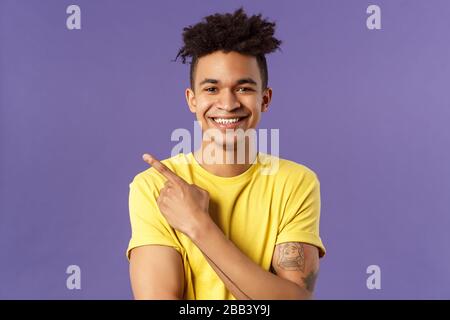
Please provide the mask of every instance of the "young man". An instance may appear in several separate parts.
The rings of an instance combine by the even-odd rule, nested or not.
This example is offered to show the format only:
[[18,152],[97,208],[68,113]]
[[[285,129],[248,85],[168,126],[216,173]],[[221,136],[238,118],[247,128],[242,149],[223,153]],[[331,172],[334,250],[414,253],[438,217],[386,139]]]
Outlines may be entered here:
[[[320,185],[316,174],[306,166],[270,155],[254,151],[252,144],[234,132],[254,130],[271,102],[272,89],[268,87],[268,75],[265,55],[278,49],[281,42],[273,37],[275,24],[264,19],[259,15],[248,17],[241,8],[232,14],[217,14],[206,17],[204,21],[184,29],[184,44],[179,53],[185,64],[187,56],[191,58],[190,88],[186,89],[187,103],[199,122],[204,135],[200,148],[188,154],[179,154],[160,162],[148,153],[142,157],[151,167],[135,176],[130,186],[129,204],[132,235],[127,252],[130,263],[130,276],[135,299],[311,299],[319,268],[319,260],[326,252],[319,235],[320,203]],[[245,161],[237,161],[236,151],[244,140]],[[277,162],[276,170],[263,174],[264,164]],[[220,138],[205,139],[207,130],[219,131]],[[212,153],[222,160],[227,159],[232,161],[203,161]]]

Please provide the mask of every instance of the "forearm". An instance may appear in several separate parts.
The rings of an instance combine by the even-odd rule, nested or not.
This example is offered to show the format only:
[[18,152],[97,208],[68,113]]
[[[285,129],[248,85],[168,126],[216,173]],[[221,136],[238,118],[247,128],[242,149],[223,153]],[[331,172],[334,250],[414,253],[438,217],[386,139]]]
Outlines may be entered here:
[[238,300],[249,300],[251,299],[237,287],[218,267],[205,255],[204,255],[206,259],[210,265],[223,282],[228,289],[234,297]]
[[206,219],[202,226],[197,232],[191,236],[192,240],[203,253],[220,271],[218,274],[222,279],[226,277],[225,285],[233,293],[233,286],[237,287],[234,291],[241,292],[250,299],[272,300],[279,299],[307,299],[311,297],[308,292],[293,282],[282,278],[267,271],[250,259],[235,246],[233,242],[226,238],[222,231],[211,219]]

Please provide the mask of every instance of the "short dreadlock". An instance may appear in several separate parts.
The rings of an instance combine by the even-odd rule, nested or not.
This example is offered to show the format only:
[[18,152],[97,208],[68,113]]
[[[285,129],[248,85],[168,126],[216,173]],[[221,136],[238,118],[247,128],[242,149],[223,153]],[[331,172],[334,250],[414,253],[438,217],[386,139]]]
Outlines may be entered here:
[[275,22],[270,22],[261,18],[261,14],[255,15],[248,17],[242,7],[232,13],[220,14],[218,13],[204,17],[203,21],[183,29],[183,39],[184,45],[179,51],[175,60],[180,56],[184,65],[187,57],[191,57],[190,64],[190,80],[191,88],[194,88],[194,76],[195,68],[199,58],[201,57],[220,50],[226,53],[233,51],[247,55],[255,56],[260,70],[263,89],[267,88],[268,82],[268,73],[265,55],[277,50],[282,42],[274,37],[275,27]]

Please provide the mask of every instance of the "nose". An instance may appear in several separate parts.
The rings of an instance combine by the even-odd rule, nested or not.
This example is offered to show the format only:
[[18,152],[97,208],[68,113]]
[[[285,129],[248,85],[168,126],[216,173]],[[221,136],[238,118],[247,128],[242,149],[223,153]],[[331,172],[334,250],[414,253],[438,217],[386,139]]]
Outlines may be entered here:
[[236,96],[232,90],[222,90],[219,100],[218,107],[220,109],[225,110],[229,112],[234,110],[240,107],[240,104]]

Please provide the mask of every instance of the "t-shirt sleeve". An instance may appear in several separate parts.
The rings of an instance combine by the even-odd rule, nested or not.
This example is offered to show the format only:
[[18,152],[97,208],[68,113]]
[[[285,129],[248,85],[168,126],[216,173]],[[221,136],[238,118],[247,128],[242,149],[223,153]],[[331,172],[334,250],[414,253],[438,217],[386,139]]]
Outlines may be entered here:
[[285,214],[282,220],[281,229],[278,234],[276,244],[287,242],[301,242],[310,244],[318,247],[320,257],[324,257],[326,250],[319,235],[320,213],[321,208],[320,187],[320,183],[314,171],[306,174],[304,179],[294,187],[292,192],[289,196],[286,207]]
[[146,245],[164,245],[173,247],[181,253],[181,247],[173,228],[169,225],[167,221],[160,211],[156,200],[159,195],[159,191],[156,186],[143,177],[136,176],[129,186],[129,210],[131,229],[131,238],[126,253],[127,258],[129,261],[130,251],[136,247]]

